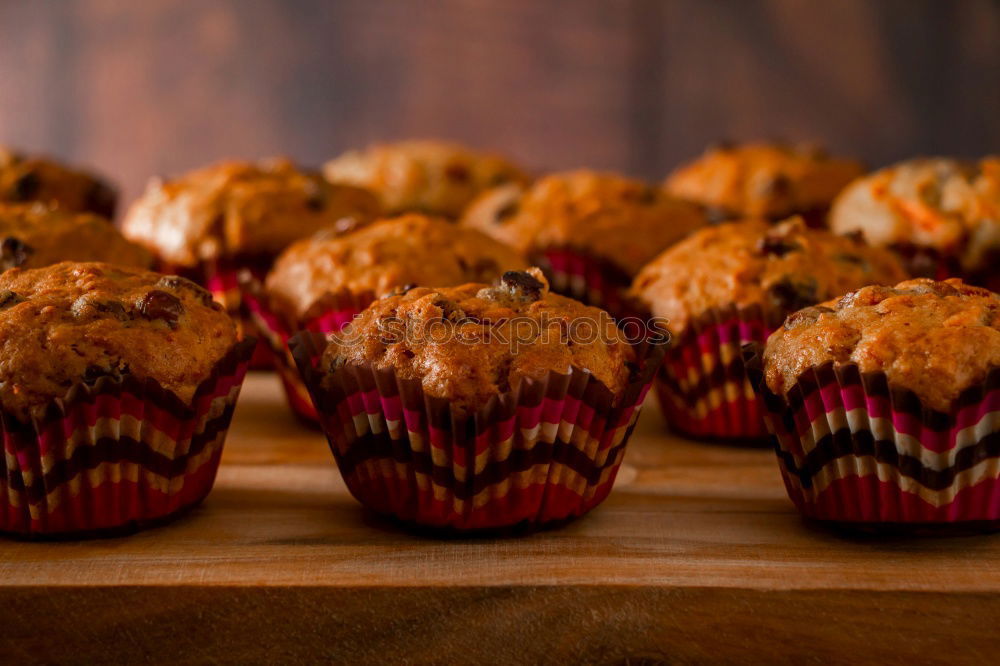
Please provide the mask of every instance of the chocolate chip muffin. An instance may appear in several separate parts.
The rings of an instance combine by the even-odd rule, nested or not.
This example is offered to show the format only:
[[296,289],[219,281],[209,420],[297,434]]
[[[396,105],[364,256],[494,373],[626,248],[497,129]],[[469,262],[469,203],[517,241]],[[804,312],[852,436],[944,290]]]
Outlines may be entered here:
[[[551,372],[566,373],[574,366],[585,370],[614,394],[620,392],[627,382],[635,352],[615,327],[613,321],[599,310],[549,292],[547,283],[539,270],[505,272],[498,285],[472,284],[448,288],[419,287],[377,300],[341,333],[342,344],[329,344],[321,364],[331,372],[346,365],[360,364],[393,369],[399,378],[419,378],[425,394],[445,399],[457,407],[475,411],[495,395],[517,388],[524,379],[541,379]],[[570,343],[572,325],[582,319],[599,326],[597,337],[589,344]],[[437,326],[443,322],[454,327],[454,334],[436,342]],[[522,321],[531,339],[522,338],[517,328]]]
[[606,312],[551,293],[539,269],[505,272],[496,285],[473,284],[444,288],[418,287],[377,300],[343,331],[328,338],[302,333],[293,342],[296,357],[343,477],[352,494],[370,509],[416,525],[464,531],[542,525],[581,515],[600,503],[609,493],[644,396],[662,357],[663,344],[630,345]]
[[200,383],[207,378],[212,369],[236,344],[236,326],[205,290],[182,278],[102,263],[64,262],[37,269],[11,269],[0,276],[0,406],[24,421],[34,409],[64,396],[71,387],[82,382],[95,382],[102,377],[132,375],[141,380],[152,379],[183,401],[190,401]]
[[864,172],[862,165],[854,160],[832,157],[816,146],[756,142],[741,144],[724,143],[710,148],[698,159],[675,170],[666,180],[665,187],[672,195],[703,204],[715,220],[756,217],[778,220],[797,214],[802,216],[810,226],[823,226],[831,202],[846,185]]
[[290,243],[325,228],[347,230],[372,219],[379,210],[373,194],[357,187],[329,184],[317,173],[300,169],[284,158],[253,163],[229,161],[196,170],[172,180],[154,180],[127,214],[122,227],[126,236],[149,247],[163,261],[173,266],[192,267],[226,258],[249,258],[268,262]]
[[830,216],[831,228],[838,233],[861,233],[870,244],[893,248],[902,257],[914,275],[938,278],[956,276],[995,289],[1000,287],[1000,275],[995,267],[1000,255],[1000,157],[988,157],[975,162],[943,158],[922,158],[905,161],[878,171],[854,182],[837,198]]
[[767,436],[752,389],[744,377],[739,347],[747,342],[762,341],[790,313],[869,284],[893,284],[907,277],[897,259],[887,250],[866,246],[860,239],[838,236],[826,231],[807,228],[799,217],[775,225],[763,220],[728,223],[702,229],[660,255],[637,275],[630,295],[657,318],[665,319],[674,340],[656,386],[671,426],[695,437],[746,440],[759,440]]
[[776,394],[785,395],[807,369],[831,363],[835,366],[854,364],[861,373],[883,373],[891,386],[911,390],[924,404],[937,411],[947,412],[957,397],[969,388],[982,383],[990,371],[1000,366],[1000,296],[985,289],[967,285],[957,279],[938,282],[927,279],[915,279],[890,286],[868,286],[822,304],[793,313],[769,339],[765,352],[765,374],[768,387]]
[[111,219],[114,214],[117,201],[117,192],[112,186],[93,174],[72,168],[41,157],[26,155],[0,146],[0,202],[15,203],[39,202],[55,206],[70,212],[89,212]]
[[326,307],[325,298],[346,291],[377,296],[408,285],[454,286],[471,282],[487,282],[496,279],[506,270],[519,270],[527,267],[523,258],[511,248],[475,230],[457,227],[443,219],[414,214],[382,220],[345,237],[323,232],[294,244],[281,254],[267,277],[266,292],[275,308],[289,321],[302,321],[318,314]]
[[387,213],[417,212],[456,218],[476,195],[488,188],[504,183],[526,181],[526,175],[518,168],[500,156],[475,151],[456,144],[431,140],[412,140],[394,143],[374,145],[359,151],[350,151],[326,163],[322,171],[331,182],[350,184],[367,188],[377,193]]
[[74,213],[42,204],[0,204],[0,271],[15,267],[36,268],[64,261],[99,261],[144,268],[150,268],[153,256],[142,247],[129,241],[106,219],[90,213]]
[[478,229],[514,247],[543,267],[557,292],[620,314],[620,293],[639,269],[660,252],[707,221],[698,207],[671,197],[643,183],[613,174],[581,170],[546,176],[527,188],[514,184],[501,187],[482,196],[469,209],[462,220],[462,225]]

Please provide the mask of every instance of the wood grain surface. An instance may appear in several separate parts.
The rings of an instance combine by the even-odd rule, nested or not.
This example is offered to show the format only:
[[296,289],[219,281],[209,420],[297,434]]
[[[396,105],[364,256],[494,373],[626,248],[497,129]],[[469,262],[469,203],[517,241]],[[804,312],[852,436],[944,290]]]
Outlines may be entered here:
[[1000,648],[1000,639],[992,626],[1000,606],[1000,535],[934,539],[857,537],[803,523],[785,496],[771,452],[692,443],[667,435],[654,401],[649,401],[630,446],[619,482],[607,502],[585,518],[558,529],[512,538],[443,539],[413,534],[362,510],[345,490],[321,435],[298,424],[285,409],[274,377],[257,374],[249,377],[231,430],[217,486],[203,506],[173,524],[124,538],[62,543],[0,542],[0,661],[35,661],[152,659],[188,662],[345,660],[366,662],[423,661],[736,661],[749,658],[794,661],[862,655],[874,661],[909,655],[951,661],[957,657],[982,658]]
[[824,141],[834,150],[858,155],[874,165],[925,152],[975,155],[1000,150],[1000,48],[1000,4],[995,0],[837,0],[418,0],[202,0],[198,2],[94,0],[0,1],[0,141],[96,165],[123,184],[126,200],[136,196],[150,175],[175,173],[216,159],[285,153],[313,165],[349,147],[406,136],[441,136],[506,151],[536,170],[583,166],[617,169],[655,180],[717,139],[771,137]]

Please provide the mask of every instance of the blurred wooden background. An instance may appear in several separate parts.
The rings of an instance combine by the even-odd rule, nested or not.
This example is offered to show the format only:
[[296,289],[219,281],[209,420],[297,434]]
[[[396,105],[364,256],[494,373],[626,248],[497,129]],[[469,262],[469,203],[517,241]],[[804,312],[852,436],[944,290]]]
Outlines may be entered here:
[[136,195],[149,175],[171,173],[222,157],[285,153],[315,164],[345,148],[405,136],[443,136],[506,151],[535,168],[602,167],[656,179],[716,138],[776,137],[819,141],[877,164],[917,153],[978,154],[1000,150],[1000,2],[993,0],[519,0],[0,0],[0,142],[95,165],[123,184],[127,198]]

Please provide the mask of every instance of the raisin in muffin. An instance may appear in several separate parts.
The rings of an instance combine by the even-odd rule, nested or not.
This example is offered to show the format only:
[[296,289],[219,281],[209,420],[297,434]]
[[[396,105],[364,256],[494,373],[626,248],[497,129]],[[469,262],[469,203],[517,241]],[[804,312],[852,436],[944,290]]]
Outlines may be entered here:
[[144,268],[151,267],[152,256],[146,249],[125,239],[119,231],[104,218],[90,213],[74,213],[37,203],[33,204],[0,204],[0,271],[15,267],[36,268],[63,261],[99,261]]
[[527,267],[523,258],[511,248],[475,230],[459,228],[443,219],[414,214],[399,217],[382,220],[349,235],[339,236],[322,232],[292,245],[280,255],[266,279],[266,293],[278,311],[290,321],[301,321],[320,313],[325,306],[324,298],[347,291],[378,296],[407,285],[453,286],[473,282],[490,282],[507,270],[519,270]]
[[657,383],[661,404],[672,427],[695,437],[758,441],[767,435],[752,388],[745,378],[740,354],[743,343],[762,342],[787,314],[869,284],[892,284],[907,277],[897,259],[887,250],[868,247],[862,241],[807,227],[799,217],[775,225],[763,220],[726,223],[700,230],[660,255],[640,272],[632,286],[631,296],[654,316],[664,320],[674,339]]
[[1000,157],[987,157],[975,163],[943,158],[926,158],[909,160],[878,171],[854,182],[837,198],[830,216],[831,229],[839,233],[861,233],[870,244],[891,247],[901,255],[914,275],[938,278],[956,276],[996,289],[1000,283],[995,265],[1000,256]]
[[456,218],[476,195],[490,187],[509,182],[524,182],[527,178],[521,170],[500,156],[475,151],[455,144],[431,140],[411,140],[394,143],[374,145],[359,151],[350,151],[326,163],[323,169],[325,175],[331,182],[352,184],[370,189],[378,194],[387,213],[418,212]]
[[823,150],[814,146],[796,146],[773,143],[747,143],[743,144],[723,144],[711,148],[696,160],[675,170],[666,180],[665,187],[673,195],[700,203],[707,208],[714,219],[720,220],[747,217],[757,217],[779,220],[795,214],[802,215],[811,226],[822,226],[831,203],[844,186],[864,172],[862,165],[854,160],[831,157]]
[[54,205],[71,212],[89,212],[111,219],[114,214],[117,201],[117,192],[112,186],[93,174],[72,168],[41,157],[25,155],[0,146],[0,202],[18,203],[37,202]]
[[931,409],[947,413],[956,398],[965,390],[983,382],[991,370],[1000,366],[1000,296],[985,289],[967,285],[957,279],[937,282],[925,278],[902,282],[894,286],[871,286],[853,291],[837,299],[793,313],[769,339],[765,351],[765,375],[768,387],[776,394],[785,395],[805,371],[829,363],[838,366],[853,364],[863,373],[884,373],[890,386],[910,390]]
[[37,269],[12,269],[0,275],[0,405],[24,421],[33,409],[65,395],[74,384],[94,381],[103,376],[132,375],[140,379],[153,379],[183,401],[190,401],[198,385],[207,378],[212,369],[236,344],[235,325],[204,289],[182,278],[102,263],[64,262]]
[[246,258],[268,262],[290,243],[326,227],[349,228],[372,219],[378,212],[378,204],[371,193],[357,187],[329,184],[317,173],[299,169],[288,160],[274,159],[252,163],[229,161],[198,169],[170,181],[154,180],[127,214],[122,227],[126,236],[149,247],[166,264],[181,267],[192,267],[226,258]]

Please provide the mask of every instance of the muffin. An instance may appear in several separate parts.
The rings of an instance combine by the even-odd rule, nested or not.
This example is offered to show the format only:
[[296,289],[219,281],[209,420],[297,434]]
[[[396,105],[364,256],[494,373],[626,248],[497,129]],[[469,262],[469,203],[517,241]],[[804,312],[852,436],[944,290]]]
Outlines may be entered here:
[[91,213],[74,213],[36,203],[32,204],[0,204],[0,271],[16,267],[36,268],[64,261],[101,261],[142,268],[150,268],[153,256],[144,248],[127,240],[108,220]]
[[746,378],[740,354],[741,344],[764,341],[789,313],[869,284],[893,284],[907,277],[897,259],[887,250],[869,247],[859,240],[808,228],[800,217],[776,224],[761,220],[726,223],[700,230],[657,257],[638,274],[629,295],[658,320],[665,320],[673,340],[657,382],[657,391],[670,426],[693,437],[756,441],[767,438],[758,403]]
[[996,290],[1000,288],[1000,271],[995,270],[1000,257],[1000,157],[987,157],[975,163],[943,158],[926,158],[909,160],[878,171],[851,184],[836,200],[830,216],[831,228],[838,233],[859,233],[871,244],[889,247],[900,255],[913,275],[941,279],[953,276]]
[[287,342],[292,333],[307,329],[320,332],[336,331],[349,322],[376,298],[396,290],[421,285],[455,286],[468,283],[493,281],[505,271],[528,268],[524,259],[513,249],[475,230],[460,228],[442,219],[415,214],[382,220],[346,236],[322,232],[294,244],[281,254],[267,277],[263,290],[249,288],[245,297],[260,335],[268,341],[275,356],[275,366],[281,374],[292,409],[300,416],[310,421],[316,421],[315,412],[289,353]]
[[88,212],[111,219],[114,215],[117,201],[117,191],[110,185],[91,173],[71,168],[44,158],[28,156],[0,146],[0,203],[15,203],[38,202],[58,207],[69,212]]
[[607,313],[550,292],[540,270],[505,272],[497,285],[471,284],[448,288],[416,288],[377,300],[349,325],[329,339],[306,332],[292,340],[293,352],[320,415],[320,420],[349,489],[366,507],[414,525],[457,530],[492,529],[541,525],[581,515],[601,502],[611,489],[628,438],[662,352],[662,344],[629,345]]
[[705,206],[716,221],[744,218],[763,218],[779,221],[793,215],[801,215],[810,226],[822,227],[832,201],[847,184],[864,173],[863,165],[853,160],[832,157],[816,146],[757,142],[733,145],[726,143],[712,147],[694,161],[675,170],[665,181],[665,189],[675,196],[697,202]]
[[996,445],[1000,428],[1000,295],[952,279],[939,283],[925,278],[902,282],[894,287],[870,286],[792,314],[768,340],[761,358],[759,349],[749,354],[748,366],[767,407],[767,423],[774,433],[784,481],[793,501],[807,517],[880,528],[902,525],[913,527],[968,525],[1000,520],[1000,452]]
[[227,429],[253,344],[237,342],[236,326],[206,290],[183,278],[102,263],[64,262],[37,269],[15,268],[0,274],[0,417],[7,454],[0,480],[0,531],[29,536],[89,533],[132,529],[171,517],[200,501],[211,489]]
[[235,318],[240,316],[241,296],[237,280],[238,270],[247,269],[262,278],[277,255],[292,242],[323,229],[346,232],[373,219],[380,209],[372,193],[352,186],[329,184],[317,173],[300,169],[287,160],[275,159],[252,163],[229,161],[196,170],[170,181],[153,180],[143,195],[129,210],[123,224],[123,232],[130,239],[147,247],[159,258],[161,271],[179,273],[207,287]]
[[518,249],[543,268],[555,291],[604,308],[619,316],[626,309],[622,294],[641,267],[663,250],[706,222],[706,218],[697,206],[671,197],[643,183],[613,174],[580,170],[549,175],[529,187],[510,184],[486,193],[473,204],[462,219],[462,225],[478,229]]
[[476,195],[491,187],[510,182],[526,182],[526,176],[520,169],[502,157],[469,149],[460,145],[432,140],[411,140],[394,143],[374,145],[359,151],[349,151],[327,162],[323,168],[324,175],[332,182],[360,186],[377,193],[386,212],[390,214],[417,212],[456,219]]

